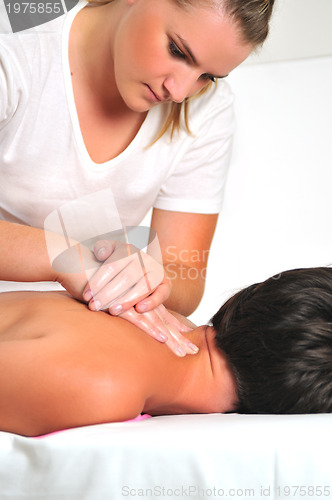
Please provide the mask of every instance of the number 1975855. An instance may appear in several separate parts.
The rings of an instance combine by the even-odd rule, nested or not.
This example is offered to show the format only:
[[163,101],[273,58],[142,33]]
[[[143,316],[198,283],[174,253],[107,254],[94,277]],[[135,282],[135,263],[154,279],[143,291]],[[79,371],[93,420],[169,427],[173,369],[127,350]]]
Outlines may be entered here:
[[41,2],[15,2],[14,4],[10,3],[6,3],[5,5],[7,9],[8,14],[37,14],[35,13],[42,14],[59,14],[63,12],[61,1],[57,2],[49,2],[45,3]]

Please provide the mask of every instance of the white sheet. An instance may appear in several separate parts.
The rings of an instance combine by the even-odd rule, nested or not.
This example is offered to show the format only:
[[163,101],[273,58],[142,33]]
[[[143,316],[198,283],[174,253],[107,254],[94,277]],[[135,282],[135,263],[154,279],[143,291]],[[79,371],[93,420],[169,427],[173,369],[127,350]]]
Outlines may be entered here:
[[332,415],[290,416],[197,415],[156,417],[137,423],[121,423],[107,424],[65,431],[39,439],[26,438],[4,433],[0,435],[0,499],[77,500],[119,500],[125,498],[189,498],[196,499],[217,498],[284,499],[295,498],[316,499],[320,496],[329,499],[332,495],[332,432]]

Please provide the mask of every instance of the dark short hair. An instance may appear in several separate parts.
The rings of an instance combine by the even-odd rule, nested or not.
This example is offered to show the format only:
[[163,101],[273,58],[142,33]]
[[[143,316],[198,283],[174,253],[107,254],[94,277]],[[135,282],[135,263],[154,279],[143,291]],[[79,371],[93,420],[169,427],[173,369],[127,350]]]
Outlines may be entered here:
[[278,414],[327,413],[332,412],[332,268],[316,267],[318,268],[297,269],[284,272],[261,283],[255,284],[237,293],[226,302],[211,320],[216,333],[216,345],[226,353],[236,381],[239,400],[238,413]]

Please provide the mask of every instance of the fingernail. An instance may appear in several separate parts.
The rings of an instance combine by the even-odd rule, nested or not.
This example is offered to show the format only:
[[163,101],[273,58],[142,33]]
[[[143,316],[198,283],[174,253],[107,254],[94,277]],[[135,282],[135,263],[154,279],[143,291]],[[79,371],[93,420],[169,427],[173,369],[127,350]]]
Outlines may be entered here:
[[159,333],[157,337],[158,339],[159,340],[163,342],[165,342],[169,339],[168,338],[164,333]]
[[92,299],[93,295],[90,289],[88,290],[86,290],[84,294],[84,298],[86,301],[90,301]]
[[141,304],[140,302],[140,308],[139,306],[140,312],[146,312],[148,309],[148,304],[146,302],[142,302]]
[[101,304],[98,300],[94,300],[91,304],[90,308],[93,310],[97,311],[101,308]]
[[119,304],[117,305],[111,306],[110,309],[111,314],[116,315],[120,314],[123,310],[123,307]]
[[96,255],[98,259],[102,260],[106,255],[106,249],[105,247],[101,247],[100,250],[99,248]]
[[177,349],[177,354],[182,357],[186,355],[186,353],[184,349],[180,346],[178,346]]
[[191,343],[189,343],[188,346],[193,352],[197,353],[199,350],[199,348],[195,345]]

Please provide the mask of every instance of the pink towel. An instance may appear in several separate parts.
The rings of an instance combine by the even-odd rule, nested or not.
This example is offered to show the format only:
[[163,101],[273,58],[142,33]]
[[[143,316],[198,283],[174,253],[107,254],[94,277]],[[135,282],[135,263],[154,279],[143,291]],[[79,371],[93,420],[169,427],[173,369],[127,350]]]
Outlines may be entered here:
[[[141,414],[139,415],[133,419],[128,420],[123,422],[124,423],[134,422],[138,422],[144,420],[148,418],[151,418],[151,415],[145,414]],[[43,435],[34,437],[34,439],[39,439],[63,432],[68,429],[66,429],[62,430],[53,432]]]
[[136,422],[147,419],[147,418],[151,418],[151,415],[145,414],[141,414],[139,415],[135,418],[127,421],[125,422]]

